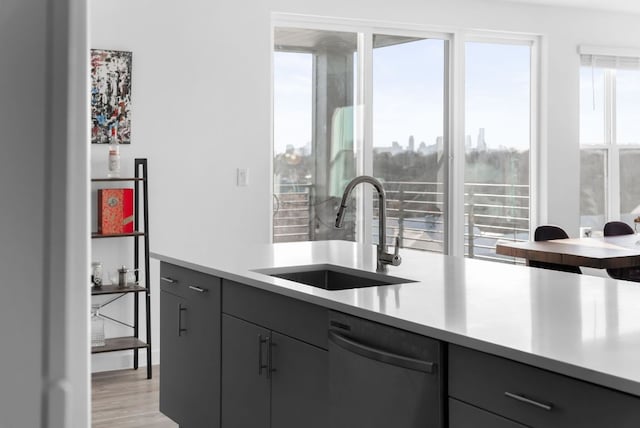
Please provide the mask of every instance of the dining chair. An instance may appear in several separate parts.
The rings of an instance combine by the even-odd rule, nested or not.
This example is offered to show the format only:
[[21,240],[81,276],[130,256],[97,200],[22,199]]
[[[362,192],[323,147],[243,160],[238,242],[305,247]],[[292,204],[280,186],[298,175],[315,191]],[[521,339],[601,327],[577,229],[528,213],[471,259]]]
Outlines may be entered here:
[[[625,222],[617,221],[612,221],[605,224],[603,232],[604,236],[617,236],[635,234],[634,229]],[[610,268],[606,270],[609,276],[615,279],[620,279],[640,282],[640,268],[633,267],[629,268]]]
[[633,229],[627,223],[619,221],[612,221],[605,224],[603,232],[604,236],[615,236],[633,234],[635,233]]
[[[565,239],[569,237],[563,229],[557,226],[551,225],[543,225],[538,227],[537,227],[534,233],[534,241],[545,241],[557,239]],[[575,266],[566,265],[530,260],[528,260],[528,266],[533,267],[555,270],[580,274],[582,273],[579,267]]]

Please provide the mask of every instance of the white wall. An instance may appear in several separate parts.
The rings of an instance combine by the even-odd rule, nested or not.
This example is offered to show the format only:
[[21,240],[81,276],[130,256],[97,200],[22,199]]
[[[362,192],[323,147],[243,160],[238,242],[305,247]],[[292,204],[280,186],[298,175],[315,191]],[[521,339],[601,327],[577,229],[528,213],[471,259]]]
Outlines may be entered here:
[[0,165],[0,338],[0,427],[88,427],[89,421],[87,298],[84,286],[87,276],[87,176],[88,166],[86,101],[86,6],[83,1],[3,0],[0,4],[0,127],[2,131]]
[[[151,182],[151,249],[156,252],[188,257],[233,240],[248,242],[269,242],[271,201],[270,92],[270,13],[279,12],[418,24],[455,29],[473,29],[518,32],[542,35],[545,91],[542,95],[543,154],[541,192],[547,202],[541,206],[540,222],[557,224],[577,235],[579,214],[578,75],[579,62],[576,49],[579,44],[640,48],[640,27],[635,15],[476,0],[351,0],[327,0],[320,2],[293,0],[241,0],[230,2],[203,0],[174,1],[164,0],[94,0],[91,21],[91,47],[133,50],[133,114],[132,145],[124,151],[131,158],[136,154],[149,157]],[[241,188],[235,186],[236,167],[249,167],[250,186]],[[94,170],[104,170],[105,149],[93,146]]]

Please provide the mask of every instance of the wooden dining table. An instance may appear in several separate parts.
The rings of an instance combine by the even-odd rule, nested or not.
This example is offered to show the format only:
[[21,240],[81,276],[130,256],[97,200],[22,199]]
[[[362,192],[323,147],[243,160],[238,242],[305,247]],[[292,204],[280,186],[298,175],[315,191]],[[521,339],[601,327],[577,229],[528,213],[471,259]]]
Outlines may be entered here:
[[548,263],[604,269],[635,267],[640,267],[640,235],[627,235],[604,237],[573,238],[544,241],[514,242],[498,241],[496,248],[496,253],[507,256]]

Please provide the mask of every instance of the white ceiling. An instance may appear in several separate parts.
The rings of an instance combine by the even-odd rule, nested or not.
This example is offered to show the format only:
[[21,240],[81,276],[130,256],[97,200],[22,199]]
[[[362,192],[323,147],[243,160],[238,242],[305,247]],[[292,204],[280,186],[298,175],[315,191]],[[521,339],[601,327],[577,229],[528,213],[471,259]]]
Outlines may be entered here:
[[505,1],[535,4],[574,7],[594,9],[640,13],[640,0],[502,0]]

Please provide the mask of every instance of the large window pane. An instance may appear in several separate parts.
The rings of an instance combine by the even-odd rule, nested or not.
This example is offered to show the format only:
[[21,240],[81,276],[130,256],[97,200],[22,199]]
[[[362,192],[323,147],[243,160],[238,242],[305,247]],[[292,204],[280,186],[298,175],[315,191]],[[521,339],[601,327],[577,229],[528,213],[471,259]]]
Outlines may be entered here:
[[355,33],[287,28],[276,28],[275,33],[274,60],[274,213],[273,236],[274,242],[337,239],[355,239],[356,204],[352,203],[342,230],[334,227],[335,216],[344,187],[356,174],[355,149],[355,101],[357,37]]
[[[446,215],[444,178],[446,164],[444,155],[445,143],[444,127],[445,59],[446,41],[383,35],[373,35],[373,174],[383,180],[388,198],[388,243],[398,234],[403,247],[443,252],[445,248]],[[374,221],[374,241],[377,240],[377,222]],[[377,199],[374,205],[374,217],[377,217]]]
[[586,149],[581,150],[581,166],[580,175],[581,179],[580,188],[580,212],[581,218],[580,225],[592,227],[595,230],[602,230],[605,221],[606,215],[607,163],[606,150]]
[[581,144],[603,144],[606,142],[605,137],[605,72],[603,68],[598,68],[587,66],[580,67],[580,140]]
[[[640,173],[636,167],[640,158],[640,113],[640,71],[637,58],[606,56],[582,56],[580,92],[581,180],[581,226],[589,226],[600,231],[606,222],[619,220],[632,224],[633,219],[640,214],[640,209],[636,209],[640,204]],[[601,147],[592,147],[597,143]]]
[[501,257],[495,254],[495,246],[498,239],[506,240],[525,241],[529,239],[530,183],[529,164],[530,160],[531,48],[527,45],[468,42],[466,46],[466,117],[465,210],[466,229],[465,254],[470,257],[493,259]]
[[640,70],[635,69],[631,70],[622,69],[616,71],[616,139],[617,144],[640,144]]
[[[640,94],[640,70],[635,69],[617,69],[616,74],[616,143],[627,147],[640,144]],[[620,178],[620,220],[633,225],[633,220],[640,215],[640,171],[638,167],[640,160],[640,149],[633,149],[621,148],[619,152]]]
[[621,220],[633,225],[633,219],[640,216],[640,170],[637,165],[640,165],[640,149],[620,149],[620,206]]

